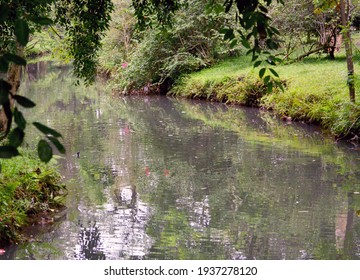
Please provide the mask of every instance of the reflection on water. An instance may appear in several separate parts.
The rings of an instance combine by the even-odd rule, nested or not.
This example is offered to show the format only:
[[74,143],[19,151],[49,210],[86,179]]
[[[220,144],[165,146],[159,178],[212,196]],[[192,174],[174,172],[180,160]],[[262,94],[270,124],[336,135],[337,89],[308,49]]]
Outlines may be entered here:
[[92,225],[89,221],[88,227],[84,228],[82,224],[79,224],[80,228],[78,243],[75,249],[74,259],[78,260],[82,260],[86,259],[93,260],[100,260],[105,259],[105,256],[101,249],[102,242],[101,241],[99,229],[96,225],[96,221]]
[[[360,155],[357,148],[335,143],[321,134],[316,128],[301,124],[283,123],[270,114],[256,110],[195,101],[179,100],[163,97],[110,97],[104,94],[106,86],[100,83],[91,88],[75,87],[66,68],[38,66],[29,69],[28,77],[21,90],[38,104],[36,111],[27,116],[32,120],[40,120],[63,133],[67,154],[59,160],[62,175],[69,189],[66,216],[50,226],[37,227],[32,242],[7,248],[5,259],[360,259],[360,226],[358,214],[360,207],[359,185],[360,181]],[[26,140],[33,146],[38,134],[30,130]]]

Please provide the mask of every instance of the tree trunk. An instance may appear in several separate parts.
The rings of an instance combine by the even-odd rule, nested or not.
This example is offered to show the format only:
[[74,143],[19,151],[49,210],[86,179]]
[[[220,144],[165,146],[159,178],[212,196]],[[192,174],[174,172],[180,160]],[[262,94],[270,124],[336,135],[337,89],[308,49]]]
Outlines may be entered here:
[[348,84],[350,101],[355,103],[355,95],[354,74],[354,68],[352,50],[351,40],[351,36],[349,24],[349,9],[350,5],[349,0],[340,0],[341,17],[342,25],[344,29],[343,35],[345,46],[346,56],[348,75]]
[[[11,112],[14,107],[14,101],[9,94],[9,100],[7,103],[3,104],[3,106],[0,111],[0,139],[2,138],[1,136],[5,135],[9,132],[11,128],[12,118],[12,114]],[[15,95],[19,89],[21,76],[21,67],[22,66],[11,63],[8,70],[7,77],[7,82],[11,85],[10,94]],[[23,56],[23,47],[18,47],[17,55],[22,56]]]

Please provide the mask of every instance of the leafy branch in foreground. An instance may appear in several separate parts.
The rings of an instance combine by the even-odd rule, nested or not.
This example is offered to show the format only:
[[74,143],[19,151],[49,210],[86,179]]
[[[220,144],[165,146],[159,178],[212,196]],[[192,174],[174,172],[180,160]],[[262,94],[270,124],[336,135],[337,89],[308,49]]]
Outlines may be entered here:
[[[94,0],[81,1],[71,0],[50,0],[28,1],[18,0],[8,1],[0,0],[0,158],[11,158],[20,154],[17,148],[23,143],[27,123],[19,108],[35,108],[35,103],[26,97],[17,95],[20,84],[20,73],[21,67],[26,66],[27,62],[24,56],[24,50],[32,33],[40,31],[43,26],[51,26],[55,24],[62,26],[65,30],[67,48],[74,60],[74,72],[77,77],[83,79],[87,85],[93,82],[96,70],[96,53],[101,45],[100,41],[104,32],[109,27],[110,16],[113,6],[111,0],[98,1]],[[65,153],[65,147],[60,143],[61,134],[54,130],[38,122],[32,124],[45,136],[39,142],[37,148],[39,158],[46,163],[51,159],[53,154],[52,145],[61,153]]]

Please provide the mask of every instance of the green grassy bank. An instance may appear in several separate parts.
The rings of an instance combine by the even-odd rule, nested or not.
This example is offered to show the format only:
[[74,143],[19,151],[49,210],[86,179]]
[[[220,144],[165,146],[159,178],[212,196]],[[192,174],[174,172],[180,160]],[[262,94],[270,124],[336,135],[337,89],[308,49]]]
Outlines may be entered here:
[[15,157],[10,159],[0,160],[1,171],[0,176],[0,246],[15,242],[21,241],[21,229],[31,221],[36,214],[50,212],[62,205],[62,200],[66,192],[65,186],[60,183],[61,178],[59,174],[55,169],[54,165],[41,163],[35,154],[33,157],[29,152],[22,151],[22,156]]
[[[258,70],[253,68],[249,57],[240,57],[228,59],[211,68],[187,75],[181,78],[171,91],[174,95],[192,98],[198,98],[249,106],[257,106],[272,110],[281,116],[297,120],[302,120],[308,122],[317,122],[337,137],[352,137],[360,131],[360,103],[351,104],[349,100],[346,81],[347,77],[346,63],[344,55],[338,55],[334,62],[323,57],[308,58],[301,62],[285,65],[281,65],[274,67],[286,85],[283,92],[275,88],[271,94],[267,93],[266,88],[257,76]],[[356,89],[360,90],[360,79],[356,77]],[[359,56],[354,57],[355,64],[360,60]],[[357,73],[357,66],[354,73]]]

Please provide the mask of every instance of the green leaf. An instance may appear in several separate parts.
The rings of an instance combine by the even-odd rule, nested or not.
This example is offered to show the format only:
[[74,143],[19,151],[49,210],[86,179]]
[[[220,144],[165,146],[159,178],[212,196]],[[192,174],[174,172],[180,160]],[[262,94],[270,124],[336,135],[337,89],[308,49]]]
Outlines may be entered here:
[[253,66],[255,68],[261,65],[262,61],[260,60],[258,61],[256,61]]
[[241,40],[242,45],[246,48],[249,49],[251,48],[249,41],[244,38]]
[[16,148],[20,146],[23,142],[25,135],[24,131],[21,128],[17,127],[11,131],[8,137],[10,145]]
[[279,77],[278,73],[273,69],[271,68],[269,68],[270,72],[276,77]]
[[41,161],[46,162],[46,163],[50,161],[53,155],[52,149],[48,142],[44,140],[40,140],[37,147],[38,155]]
[[45,17],[38,17],[34,18],[31,18],[31,22],[32,21],[37,24],[44,26],[53,24],[53,23],[52,19]]
[[5,103],[9,100],[9,94],[11,87],[11,85],[5,81],[4,80],[0,80],[0,105],[1,105]]
[[230,48],[234,48],[236,46],[237,42],[237,40],[235,39],[233,39],[230,44]]
[[5,158],[7,159],[20,155],[18,151],[15,147],[11,146],[0,146],[0,158]]
[[259,9],[263,12],[267,14],[268,13],[268,9],[262,5],[259,5]]
[[13,95],[13,98],[22,106],[26,108],[32,108],[36,106],[36,104],[34,102],[27,98],[23,96],[17,95]]
[[17,55],[16,55],[9,53],[5,53],[3,57],[7,60],[7,61],[12,62],[18,65],[22,65],[25,66],[27,62],[26,61],[25,59]]
[[273,91],[273,83],[268,83],[267,86],[267,92],[270,93]]
[[30,29],[29,28],[28,24],[25,20],[21,19],[17,19],[15,23],[15,35],[17,40],[22,46],[26,46],[29,40]]
[[6,73],[8,71],[9,63],[3,56],[0,56],[0,72]]
[[46,135],[51,135],[55,137],[62,137],[62,135],[58,132],[57,131],[42,124],[37,122],[33,122],[33,125],[40,131]]
[[263,68],[259,70],[259,77],[262,79],[266,71],[266,68]]
[[64,146],[62,145],[58,139],[52,136],[48,136],[47,138],[52,142],[61,154],[65,154],[66,151]]
[[22,113],[15,107],[14,110],[13,115],[14,113],[14,120],[15,122],[18,126],[20,128],[23,130],[25,130],[26,125],[26,121],[25,118],[24,118]]
[[270,81],[271,77],[268,75],[266,76],[265,76],[263,80],[265,85],[268,85]]
[[227,29],[227,30],[224,35],[224,38],[222,39],[226,40],[230,40],[234,39],[235,35],[234,37],[234,30],[232,29]]

